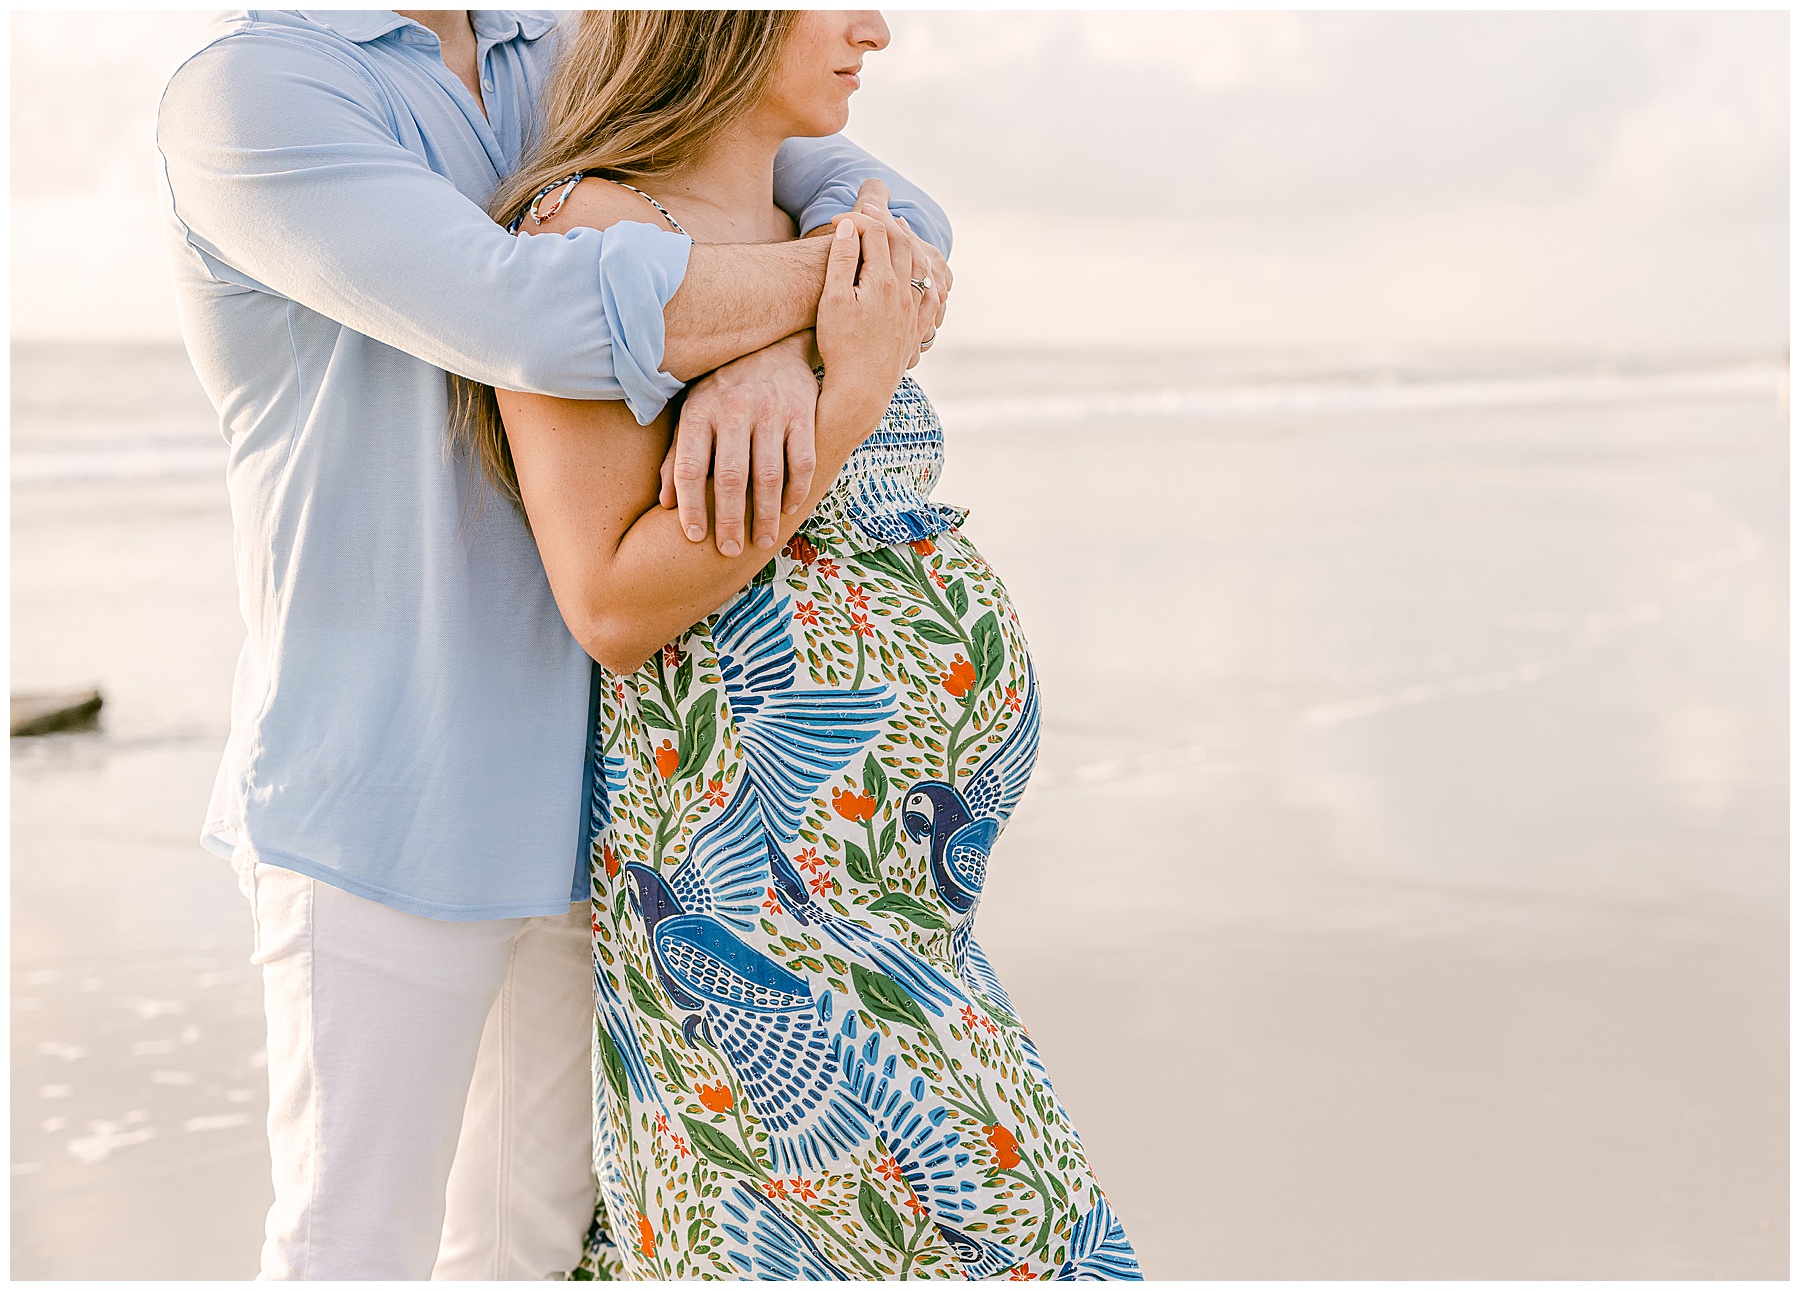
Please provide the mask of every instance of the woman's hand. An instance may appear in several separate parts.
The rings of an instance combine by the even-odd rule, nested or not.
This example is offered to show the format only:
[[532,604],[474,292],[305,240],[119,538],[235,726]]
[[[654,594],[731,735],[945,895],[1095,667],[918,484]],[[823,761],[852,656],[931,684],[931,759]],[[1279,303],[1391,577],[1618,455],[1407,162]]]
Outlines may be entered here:
[[825,390],[839,396],[853,392],[884,408],[918,350],[921,304],[910,282],[915,270],[910,238],[890,238],[883,222],[862,214],[839,216],[832,238],[824,289],[819,302],[816,343],[825,368]]

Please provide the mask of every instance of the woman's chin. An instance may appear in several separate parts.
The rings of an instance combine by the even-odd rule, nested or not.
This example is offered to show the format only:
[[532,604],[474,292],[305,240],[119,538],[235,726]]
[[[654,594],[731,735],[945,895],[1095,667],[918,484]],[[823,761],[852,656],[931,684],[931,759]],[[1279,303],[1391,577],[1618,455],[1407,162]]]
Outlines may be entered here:
[[839,133],[847,126],[850,114],[848,104],[844,102],[832,109],[821,111],[796,120],[790,133],[794,137],[824,137]]

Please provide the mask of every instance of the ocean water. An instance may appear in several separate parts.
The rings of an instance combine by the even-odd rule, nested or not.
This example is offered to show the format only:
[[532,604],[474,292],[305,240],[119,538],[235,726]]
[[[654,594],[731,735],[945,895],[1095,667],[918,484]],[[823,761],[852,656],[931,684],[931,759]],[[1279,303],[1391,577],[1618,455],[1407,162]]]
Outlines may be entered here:
[[[981,926],[1153,1277],[1784,1277],[1787,1266],[1787,401],[1782,356],[1122,354],[962,351],[942,345],[916,373],[942,407],[951,443],[940,498],[973,508],[968,530],[1009,583],[1037,653],[1047,708],[1041,767],[997,855]],[[13,1276],[19,1278],[248,1277],[268,1196],[260,1003],[246,915],[228,870],[194,842],[225,731],[231,669],[240,642],[219,436],[181,352],[167,347],[14,347],[12,465],[13,689],[101,686],[109,700],[98,732],[12,741]]]

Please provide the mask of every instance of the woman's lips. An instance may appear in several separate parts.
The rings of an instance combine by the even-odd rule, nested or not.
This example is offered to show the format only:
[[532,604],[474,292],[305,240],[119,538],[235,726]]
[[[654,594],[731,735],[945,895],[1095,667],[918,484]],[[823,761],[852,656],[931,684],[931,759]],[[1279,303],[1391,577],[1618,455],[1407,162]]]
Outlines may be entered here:
[[854,90],[860,87],[860,79],[856,70],[838,70],[835,74],[839,79],[847,84],[850,89]]

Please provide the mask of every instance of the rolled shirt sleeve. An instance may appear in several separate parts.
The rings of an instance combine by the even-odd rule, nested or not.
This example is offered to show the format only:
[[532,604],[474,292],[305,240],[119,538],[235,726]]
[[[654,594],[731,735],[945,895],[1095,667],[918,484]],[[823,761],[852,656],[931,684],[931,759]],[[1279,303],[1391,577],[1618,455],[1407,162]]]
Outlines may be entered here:
[[803,234],[852,209],[861,183],[868,178],[880,178],[890,191],[890,211],[906,218],[913,230],[948,258],[952,248],[952,230],[946,214],[924,191],[841,135],[824,138],[797,138],[786,141],[778,153],[775,172],[776,203],[795,218]]
[[662,371],[663,309],[682,281],[691,243],[649,223],[577,230],[565,236],[514,238],[407,144],[407,114],[328,39],[279,39],[251,30],[217,41],[190,58],[171,80],[159,111],[157,137],[174,211],[188,242],[217,277],[277,293],[370,337],[452,372],[495,386],[567,398],[623,398],[641,422],[652,419],[681,384]]

